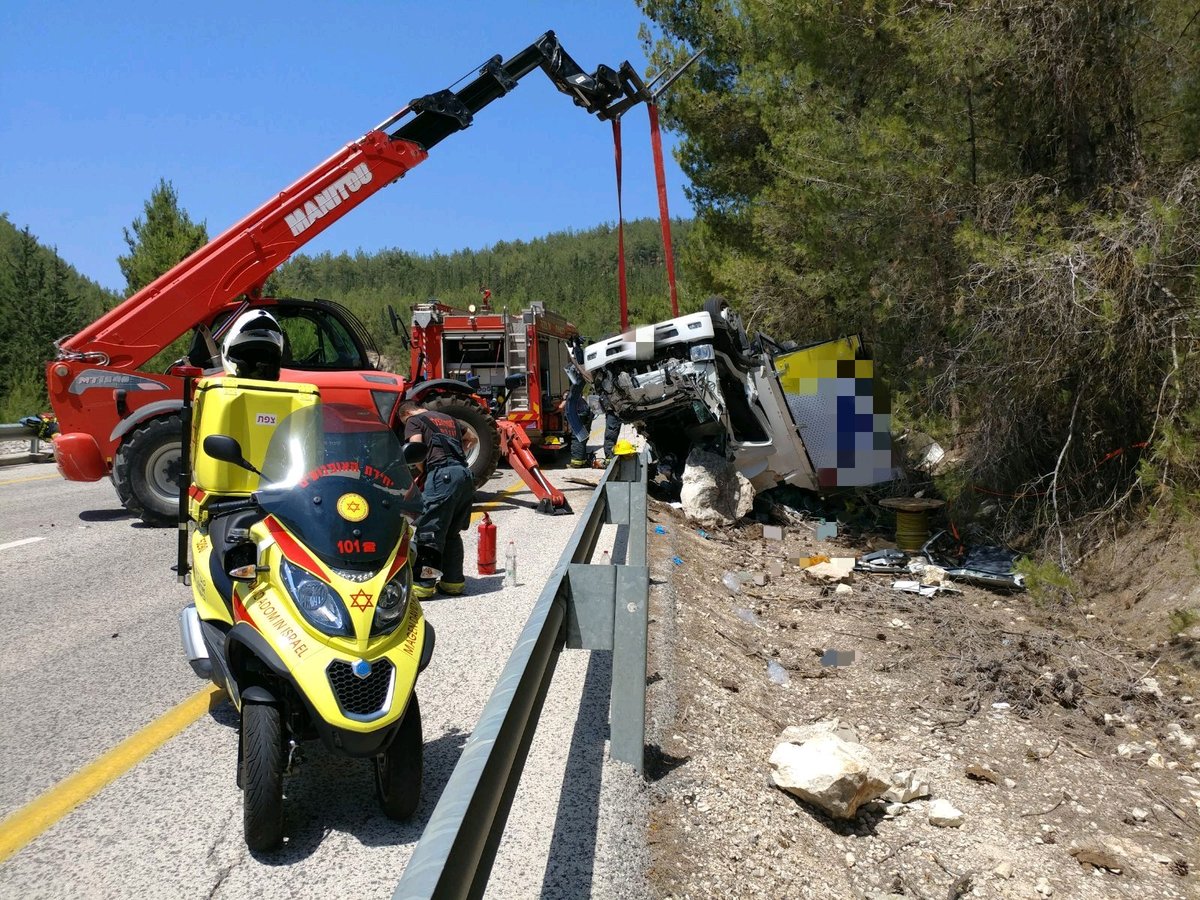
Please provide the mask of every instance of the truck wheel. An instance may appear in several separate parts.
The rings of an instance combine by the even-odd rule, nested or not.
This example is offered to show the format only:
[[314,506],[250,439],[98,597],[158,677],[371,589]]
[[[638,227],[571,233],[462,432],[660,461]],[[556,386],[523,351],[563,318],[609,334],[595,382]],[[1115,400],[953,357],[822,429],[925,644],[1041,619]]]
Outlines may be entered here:
[[491,415],[472,400],[455,396],[442,396],[426,402],[426,408],[448,414],[456,419],[477,438],[477,445],[468,456],[467,462],[477,487],[483,485],[495,471],[499,457],[499,434],[497,426]]
[[152,419],[135,430],[122,445],[115,459],[112,480],[125,509],[138,516],[148,525],[165,526],[175,524],[178,514],[182,442],[182,422],[178,413]]
[[404,820],[410,818],[419,806],[422,783],[423,765],[423,743],[420,710],[417,696],[414,694],[396,735],[386,750],[374,758],[375,781],[377,797],[385,815],[394,820]]
[[284,754],[280,710],[275,706],[263,703],[248,702],[243,704],[241,715],[242,764],[241,781],[243,787],[244,835],[248,848],[255,851],[269,851],[278,848],[283,838],[283,784]]

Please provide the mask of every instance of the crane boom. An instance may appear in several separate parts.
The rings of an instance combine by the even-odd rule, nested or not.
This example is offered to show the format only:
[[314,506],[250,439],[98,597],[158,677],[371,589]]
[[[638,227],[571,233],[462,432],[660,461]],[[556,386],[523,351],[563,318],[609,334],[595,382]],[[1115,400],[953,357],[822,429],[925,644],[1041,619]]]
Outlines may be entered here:
[[519,80],[538,67],[579,106],[602,119],[618,117],[628,107],[648,98],[645,88],[628,61],[617,70],[602,65],[589,75],[565,51],[552,30],[506,61],[495,55],[479,71],[478,76],[458,91],[442,90],[411,101],[407,106],[332,156],[184,260],[81,331],[59,342],[57,359],[87,360],[115,370],[134,370],[237,296],[258,294],[270,274],[293,253],[382,188],[396,180],[427,158],[428,150],[447,137],[470,126],[474,114],[515,87]]

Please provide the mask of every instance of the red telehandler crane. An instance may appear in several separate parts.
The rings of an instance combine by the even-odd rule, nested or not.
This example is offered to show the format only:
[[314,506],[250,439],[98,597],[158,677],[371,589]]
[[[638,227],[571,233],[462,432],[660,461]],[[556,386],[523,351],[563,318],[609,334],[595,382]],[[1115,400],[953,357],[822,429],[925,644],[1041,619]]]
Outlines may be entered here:
[[[265,297],[265,281],[278,266],[316,235],[427,158],[430,148],[471,124],[474,113],[511,91],[522,77],[539,68],[577,105],[603,120],[618,119],[624,111],[651,96],[628,61],[615,70],[602,64],[591,75],[578,66],[550,30],[507,61],[493,56],[461,90],[441,90],[418,98],[313,169],[216,238],[81,331],[56,342],[57,357],[47,364],[48,393],[61,430],[55,441],[59,471],[69,480],[94,481],[110,475],[123,506],[152,524],[171,524],[178,508],[184,378],[178,373],[219,368],[218,340],[246,308],[266,307],[278,318],[288,340],[281,380],[316,383],[324,400],[372,406],[389,421],[402,395],[454,410],[469,402],[487,408],[467,384],[450,378],[410,384],[400,376],[376,370],[369,356],[374,347],[365,328],[347,309],[331,301]],[[494,440],[539,499],[542,510],[567,506],[564,497],[542,476],[523,429],[503,419],[479,438]],[[192,342],[189,354],[162,373],[141,371],[142,366],[191,329]]]

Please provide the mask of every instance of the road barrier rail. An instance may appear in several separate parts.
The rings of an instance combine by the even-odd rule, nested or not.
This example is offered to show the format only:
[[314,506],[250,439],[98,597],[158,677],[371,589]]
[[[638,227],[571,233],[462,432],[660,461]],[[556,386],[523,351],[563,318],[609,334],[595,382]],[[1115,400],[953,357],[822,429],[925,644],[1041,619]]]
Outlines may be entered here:
[[53,459],[53,449],[43,449],[44,442],[37,436],[36,428],[18,424],[0,424],[0,441],[12,441],[29,440],[29,449],[27,453],[8,454],[0,455],[0,466],[8,466],[28,463],[49,461]]
[[[647,560],[647,455],[620,456],[605,472],[537,602],[393,894],[394,900],[482,898],[560,651],[566,648],[613,651],[610,720],[612,758],[631,764],[639,775],[644,775],[645,687],[649,583]],[[590,563],[605,523],[626,526],[626,563],[617,565]]]

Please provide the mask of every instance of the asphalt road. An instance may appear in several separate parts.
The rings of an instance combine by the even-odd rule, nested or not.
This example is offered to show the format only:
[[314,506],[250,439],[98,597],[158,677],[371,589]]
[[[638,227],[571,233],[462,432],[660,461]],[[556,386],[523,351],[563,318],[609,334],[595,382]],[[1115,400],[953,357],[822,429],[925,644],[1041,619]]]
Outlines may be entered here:
[[[499,546],[518,538],[519,586],[504,589],[501,577],[468,578],[468,596],[425,601],[425,612],[438,631],[437,653],[419,685],[425,735],[425,788],[421,807],[412,823],[394,824],[377,811],[369,763],[336,757],[311,743],[298,773],[287,781],[287,842],[278,854],[252,856],[242,843],[240,790],[236,787],[237,715],[226,702],[199,709],[200,717],[159,747],[140,737],[119,751],[126,760],[147,754],[96,793],[71,786],[98,758],[194,697],[207,685],[192,674],[180,650],[177,617],[191,593],[173,579],[174,531],[146,528],[118,511],[111,485],[64,483],[47,464],[0,468],[0,818],[27,825],[41,815],[49,826],[0,866],[0,897],[389,897],[538,594],[574,527],[575,518],[538,516],[528,492],[502,493],[516,481],[509,471],[494,478],[478,500],[495,495]],[[488,898],[644,896],[644,790],[629,768],[606,759],[608,654],[568,651],[561,658],[489,886]],[[551,476],[581,512],[592,490],[555,470]],[[467,541],[468,560],[474,556],[473,530]]]

